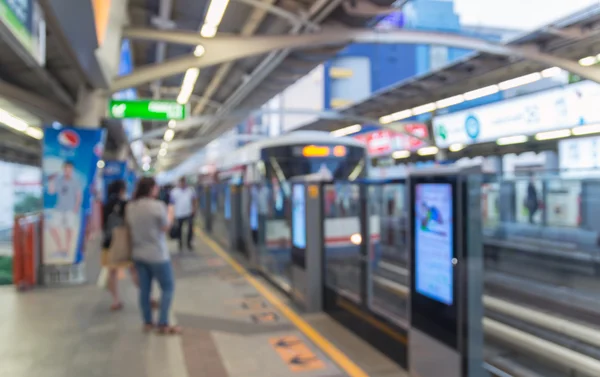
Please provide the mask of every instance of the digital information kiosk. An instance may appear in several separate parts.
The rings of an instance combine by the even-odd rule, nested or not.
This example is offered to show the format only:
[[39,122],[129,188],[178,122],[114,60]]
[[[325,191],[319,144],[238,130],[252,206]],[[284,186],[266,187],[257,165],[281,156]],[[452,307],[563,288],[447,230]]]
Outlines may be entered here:
[[483,291],[483,272],[480,199],[481,175],[479,169],[435,168],[416,172],[409,177],[410,199],[411,298],[410,302],[409,365],[410,375],[414,377],[475,377],[486,376],[483,367],[482,297]]
[[322,311],[323,291],[322,273],[323,265],[323,228],[321,198],[321,185],[317,183],[298,182],[292,184],[291,237],[292,241],[291,260],[291,278],[292,298],[299,306],[307,312],[318,312]]

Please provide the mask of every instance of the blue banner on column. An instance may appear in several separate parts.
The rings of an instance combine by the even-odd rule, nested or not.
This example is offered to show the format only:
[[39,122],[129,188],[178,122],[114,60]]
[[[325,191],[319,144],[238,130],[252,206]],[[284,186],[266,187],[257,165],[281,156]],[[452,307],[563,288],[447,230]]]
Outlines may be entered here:
[[118,180],[123,180],[127,185],[128,181],[127,166],[127,161],[106,161],[103,173],[104,187],[104,201],[106,201],[108,197],[108,189],[112,183]]
[[96,174],[97,164],[103,152],[104,144],[104,129],[93,129],[63,128],[59,130],[46,127],[44,140],[43,163],[44,215],[43,260],[45,265],[60,265],[77,264],[83,261],[83,253],[87,216],[90,210],[91,187]]
[[134,194],[135,188],[137,184],[138,177],[135,171],[133,170],[128,170],[127,177],[127,188],[128,198],[132,198]]

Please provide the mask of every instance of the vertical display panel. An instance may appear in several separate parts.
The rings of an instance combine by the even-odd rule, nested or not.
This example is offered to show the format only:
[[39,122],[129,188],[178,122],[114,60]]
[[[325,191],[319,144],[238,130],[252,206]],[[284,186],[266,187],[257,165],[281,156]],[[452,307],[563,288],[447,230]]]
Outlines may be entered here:
[[456,247],[457,243],[457,206],[458,197],[456,176],[429,176],[411,178],[411,191],[412,203],[410,207],[411,217],[411,326],[454,349],[458,349],[458,279],[456,267],[458,260]]
[[416,185],[414,203],[416,215],[414,219],[415,223],[414,241],[415,245],[415,256],[416,292],[420,294],[447,305],[452,305],[454,300],[453,293],[453,268],[452,261],[454,257],[453,230],[453,215],[452,206],[453,200],[452,185],[445,183],[423,183]]
[[292,259],[294,263],[299,266],[304,267],[305,263],[306,237],[306,209],[305,186],[302,184],[294,184],[292,190]]

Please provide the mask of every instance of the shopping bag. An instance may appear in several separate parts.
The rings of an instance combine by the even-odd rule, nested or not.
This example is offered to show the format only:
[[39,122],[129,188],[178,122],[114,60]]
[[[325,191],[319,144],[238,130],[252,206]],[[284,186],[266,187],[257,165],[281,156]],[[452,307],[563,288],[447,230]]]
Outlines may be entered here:
[[112,231],[112,237],[110,247],[110,261],[112,265],[117,265],[131,261],[132,257],[132,248],[129,227],[127,226],[121,226],[115,227]]
[[102,267],[102,268],[98,277],[97,284],[98,287],[102,289],[106,289],[108,286],[109,273],[109,269],[106,267]]
[[174,240],[179,239],[181,231],[181,227],[179,225],[177,221],[175,224],[173,224],[169,232],[169,237]]

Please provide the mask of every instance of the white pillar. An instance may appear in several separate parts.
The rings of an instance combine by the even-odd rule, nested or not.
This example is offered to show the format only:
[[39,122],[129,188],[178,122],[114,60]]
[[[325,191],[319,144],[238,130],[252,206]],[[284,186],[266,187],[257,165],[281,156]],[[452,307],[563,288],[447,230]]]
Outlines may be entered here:
[[84,88],[82,88],[79,93],[76,108],[76,115],[74,121],[74,126],[85,128],[97,128],[101,126],[101,121],[106,115],[108,103],[108,97],[99,90],[91,90]]

